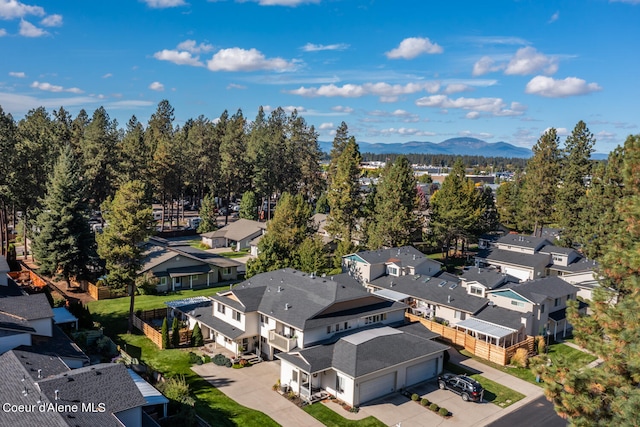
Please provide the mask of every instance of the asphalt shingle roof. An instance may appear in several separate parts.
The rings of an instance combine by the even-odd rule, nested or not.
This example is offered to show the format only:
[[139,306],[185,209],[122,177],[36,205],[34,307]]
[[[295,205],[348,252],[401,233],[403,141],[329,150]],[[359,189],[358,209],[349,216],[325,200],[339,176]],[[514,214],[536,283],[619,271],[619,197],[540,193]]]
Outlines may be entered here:
[[548,298],[554,299],[573,294],[577,292],[577,288],[556,276],[550,276],[539,279],[517,283],[509,283],[496,291],[497,292],[504,289],[510,289],[531,301],[537,303],[542,303]]
[[489,289],[493,289],[501,285],[505,282],[518,282],[519,278],[503,273],[501,273],[494,269],[473,267],[470,267],[465,269],[460,277],[463,280],[467,282],[477,282]]
[[485,260],[532,268],[543,264],[548,265],[550,262],[550,255],[548,254],[536,253],[532,254],[494,248],[489,248],[478,252],[475,258],[485,259]]
[[88,363],[90,358],[64,333],[60,327],[53,325],[52,331],[54,336],[50,337],[33,335],[31,346],[21,346],[17,349],[43,354],[43,355],[67,358],[83,359]]
[[143,258],[139,273],[143,273],[167,261],[176,256],[183,256],[198,261],[220,267],[236,267],[240,265],[238,262],[221,256],[217,254],[205,251],[195,248],[183,243],[172,243],[160,238],[152,237],[144,246]]
[[417,266],[425,262],[431,262],[439,264],[435,261],[428,258],[421,252],[412,246],[405,246],[397,248],[383,249],[358,252],[355,254],[370,264],[376,264],[390,262],[390,260],[394,260],[393,262],[399,263],[403,266]]
[[521,320],[523,316],[526,316],[530,313],[523,313],[494,305],[488,305],[473,317],[493,324],[504,326],[516,330],[517,330],[523,325]]
[[33,320],[47,318],[53,318],[53,312],[45,293],[38,293],[40,294],[16,296],[7,298],[0,298],[0,313],[4,313],[21,318],[25,320]]
[[373,287],[391,289],[409,295],[415,298],[435,303],[444,306],[474,314],[488,303],[488,299],[475,296],[468,294],[465,288],[455,282],[444,281],[439,278],[431,278],[427,276],[416,276],[407,275],[399,277],[385,276],[370,282]]
[[546,244],[547,245],[551,244],[548,239],[544,238],[537,237],[518,234],[507,234],[497,240],[497,244],[502,244],[526,248],[530,249],[534,249],[538,248],[542,245]]

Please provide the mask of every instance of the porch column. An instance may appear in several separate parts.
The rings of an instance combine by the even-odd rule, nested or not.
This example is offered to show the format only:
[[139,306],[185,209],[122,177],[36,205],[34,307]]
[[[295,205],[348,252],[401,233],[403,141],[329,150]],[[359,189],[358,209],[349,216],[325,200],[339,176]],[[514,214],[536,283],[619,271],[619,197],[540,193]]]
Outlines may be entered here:
[[189,278],[190,285],[190,289],[194,288],[193,287],[193,275],[190,275]]
[[211,286],[210,285],[210,272],[207,272],[207,287]]

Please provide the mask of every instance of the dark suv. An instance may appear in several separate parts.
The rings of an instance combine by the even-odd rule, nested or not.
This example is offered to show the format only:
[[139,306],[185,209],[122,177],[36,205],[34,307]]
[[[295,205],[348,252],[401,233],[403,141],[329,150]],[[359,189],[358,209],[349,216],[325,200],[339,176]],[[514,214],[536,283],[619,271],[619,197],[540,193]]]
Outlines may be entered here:
[[448,389],[460,395],[464,401],[474,401],[478,402],[482,401],[484,391],[481,385],[475,380],[464,375],[458,375],[446,373],[438,377],[438,385],[441,390]]

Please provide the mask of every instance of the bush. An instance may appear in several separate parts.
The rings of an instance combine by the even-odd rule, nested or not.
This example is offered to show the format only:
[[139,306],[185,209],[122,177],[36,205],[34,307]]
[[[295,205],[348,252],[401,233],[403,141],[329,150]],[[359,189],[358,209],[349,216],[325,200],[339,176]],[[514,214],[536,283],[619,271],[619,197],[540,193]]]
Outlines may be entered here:
[[250,363],[245,359],[240,359],[239,364],[242,368],[243,367],[250,365]]
[[417,401],[421,398],[420,397],[418,394],[414,393],[413,395],[412,393],[411,400],[413,401]]
[[179,332],[180,327],[179,322],[177,317],[174,317],[172,322],[171,333],[171,346],[174,348],[178,348],[180,344],[180,330]]
[[439,415],[445,417],[449,415],[449,411],[445,408],[440,408],[438,411]]
[[210,363],[212,360],[210,356],[206,355],[203,358],[203,363]]
[[203,337],[199,323],[196,323],[194,327],[191,339],[191,342],[192,346],[196,347],[200,347],[204,345],[204,342]]
[[541,335],[536,337],[537,350],[537,354],[540,355],[544,353],[546,348],[546,344],[545,337]]
[[231,368],[233,365],[231,361],[229,359],[228,361],[225,365],[226,367]]
[[212,358],[213,363],[219,366],[225,366],[230,362],[229,358],[228,358],[222,354],[217,354]]
[[161,330],[162,340],[162,348],[165,349],[169,348],[169,339],[168,322],[166,316],[163,321]]
[[431,403],[431,405],[429,407],[430,410],[434,412],[436,412],[440,409],[438,405],[435,403]]
[[193,352],[189,352],[189,363],[192,364],[197,364],[198,362],[202,363],[202,359],[200,356]]
[[422,398],[420,402],[421,405],[426,407],[430,405],[430,401],[428,399],[424,398]]
[[237,363],[233,364],[232,365],[233,369],[239,369],[243,367],[241,364]]
[[522,368],[526,368],[528,365],[528,350],[525,348],[519,348],[512,357],[510,363],[513,365],[518,366]]

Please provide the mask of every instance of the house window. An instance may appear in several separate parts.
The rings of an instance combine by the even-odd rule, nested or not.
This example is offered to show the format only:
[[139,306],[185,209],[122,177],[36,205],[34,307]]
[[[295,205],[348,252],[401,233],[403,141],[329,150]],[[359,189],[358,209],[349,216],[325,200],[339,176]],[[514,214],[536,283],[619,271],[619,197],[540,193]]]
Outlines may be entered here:
[[348,322],[344,322],[344,328],[345,330],[348,329]]
[[386,313],[382,313],[384,314],[379,314],[371,316],[366,317],[365,320],[365,325],[381,322],[381,321],[386,320]]
[[524,307],[524,302],[519,301],[511,300],[511,305],[513,305],[519,307]]
[[544,313],[545,311],[545,304],[542,304],[541,306],[540,313]]
[[292,371],[292,381],[294,382],[298,382],[298,371]]
[[483,292],[482,288],[477,287],[473,286],[471,286],[470,289],[470,293],[474,295],[482,296]]
[[556,307],[560,305],[561,298],[556,298],[554,302],[554,306]]
[[192,275],[190,278],[192,282],[194,282],[198,280],[199,280],[199,275]]
[[218,312],[222,314],[225,314],[225,307],[226,309],[225,305],[222,304],[218,302],[217,304],[218,308]]
[[231,268],[227,267],[226,267],[222,269],[222,274],[225,275],[230,275],[231,273]]
[[572,298],[572,296],[571,295],[567,295],[567,301],[571,300]]
[[167,277],[161,277],[160,280],[160,285],[167,285]]
[[270,319],[266,316],[262,314],[260,316],[260,320],[262,324],[268,324],[269,320]]
[[327,326],[327,334],[331,334],[332,329],[331,326]]
[[236,321],[240,321],[241,319],[241,313],[238,311],[234,310],[233,313],[233,317]]
[[455,310],[457,311],[454,311],[454,318],[457,319],[461,320],[465,320],[466,316],[466,313],[459,311]]
[[345,378],[339,375],[336,375],[336,393],[344,393],[345,387]]
[[336,324],[336,328],[335,329],[337,333],[340,329],[340,324]]
[[391,266],[387,266],[387,273],[390,275],[398,276],[398,268],[396,267]]

